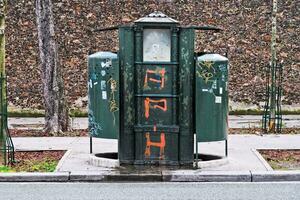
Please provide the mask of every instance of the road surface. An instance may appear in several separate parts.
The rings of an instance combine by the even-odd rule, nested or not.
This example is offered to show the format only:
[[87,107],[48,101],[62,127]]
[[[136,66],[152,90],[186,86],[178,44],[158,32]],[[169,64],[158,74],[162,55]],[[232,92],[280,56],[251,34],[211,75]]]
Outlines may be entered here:
[[191,200],[204,200],[208,199],[217,200],[274,200],[300,200],[300,182],[268,183],[161,183],[156,183],[0,183],[0,199],[3,200],[73,200],[138,200],[182,200],[186,199]]

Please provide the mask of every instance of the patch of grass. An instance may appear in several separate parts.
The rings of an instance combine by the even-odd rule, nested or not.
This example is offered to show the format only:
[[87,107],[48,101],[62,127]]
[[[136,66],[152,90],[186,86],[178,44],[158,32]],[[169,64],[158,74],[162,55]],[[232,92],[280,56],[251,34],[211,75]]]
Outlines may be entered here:
[[13,109],[14,110],[10,109],[8,111],[8,117],[43,117],[45,116],[45,112],[42,110],[26,109],[17,109],[19,110]]
[[272,149],[274,150],[268,149],[270,150],[259,150],[259,152],[263,157],[269,164],[274,170],[299,170],[300,168],[300,151],[296,149],[297,150],[281,149]]
[[[45,111],[43,110],[25,109],[9,109],[8,112],[8,117],[44,117],[45,115]],[[73,108],[75,109],[70,109],[69,115],[71,116],[69,117],[87,117],[88,115],[87,111],[86,111],[82,109],[77,109]]]
[[14,172],[10,167],[4,166],[0,166],[0,173],[10,172]]
[[262,115],[263,113],[263,111],[255,109],[249,109],[245,110],[233,110],[228,113],[231,115]]
[[15,154],[15,162],[12,164],[8,166],[4,166],[4,165],[0,163],[0,172],[54,172],[60,160],[63,156],[65,152],[66,151],[59,150],[56,150],[52,151],[16,151]]
[[70,116],[71,117],[87,117],[88,115],[87,111],[82,109],[70,109],[70,114],[69,112]]
[[45,158],[41,160],[23,160],[19,162],[12,166],[11,167],[12,170],[18,172],[54,172],[59,161],[49,158]]
[[299,170],[300,168],[295,167],[291,169],[289,165],[287,164],[291,162],[296,162],[291,160],[285,160],[287,161],[283,160],[279,161],[274,160],[276,161],[272,160],[268,160],[269,165],[275,170]]
[[[229,111],[229,114],[232,115],[262,115],[263,113],[263,111],[262,110],[254,109],[249,109],[245,110],[235,110]],[[300,110],[292,110],[294,111],[287,110],[283,110],[282,113],[284,115],[298,115],[300,114]]]
[[300,110],[292,110],[294,111],[287,110],[283,110],[282,113],[284,115],[299,115],[300,114]]
[[30,161],[32,160],[25,160],[19,167],[17,166],[13,168],[18,172],[23,172],[21,171],[28,172],[54,172],[56,167],[58,163],[58,161],[53,160],[49,159],[45,159],[41,161],[40,160],[36,160]]

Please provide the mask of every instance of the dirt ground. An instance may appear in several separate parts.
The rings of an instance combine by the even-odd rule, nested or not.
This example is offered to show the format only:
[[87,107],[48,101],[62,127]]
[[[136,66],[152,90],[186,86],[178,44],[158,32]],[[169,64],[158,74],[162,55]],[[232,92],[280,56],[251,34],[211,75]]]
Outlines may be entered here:
[[65,152],[66,151],[56,151],[52,150],[54,151],[25,151],[15,152],[15,163],[7,167],[6,171],[9,172],[53,172],[55,169],[59,161],[63,156]]
[[[229,134],[251,134],[262,135],[262,129],[260,128],[229,128]],[[300,134],[300,128],[282,128],[282,132],[279,134]]]
[[62,134],[61,133],[56,135],[54,134],[52,135],[46,134],[41,130],[25,130],[13,129],[9,129],[11,137],[81,137],[88,136],[88,131],[87,129],[73,130],[75,131],[66,132]]
[[300,170],[300,150],[259,150],[259,151],[261,154],[266,160],[274,170]]

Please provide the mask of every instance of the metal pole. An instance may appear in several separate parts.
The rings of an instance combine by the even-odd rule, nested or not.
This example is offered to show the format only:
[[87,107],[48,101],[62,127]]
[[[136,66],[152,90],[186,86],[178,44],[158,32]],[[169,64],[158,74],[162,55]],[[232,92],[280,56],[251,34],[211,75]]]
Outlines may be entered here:
[[225,156],[228,157],[228,140],[226,138],[225,143]]
[[196,162],[196,168],[198,168],[198,147],[197,134],[196,134],[195,138],[196,136],[196,160],[195,158]]
[[92,143],[92,136],[90,136],[90,154],[94,153],[93,152]]

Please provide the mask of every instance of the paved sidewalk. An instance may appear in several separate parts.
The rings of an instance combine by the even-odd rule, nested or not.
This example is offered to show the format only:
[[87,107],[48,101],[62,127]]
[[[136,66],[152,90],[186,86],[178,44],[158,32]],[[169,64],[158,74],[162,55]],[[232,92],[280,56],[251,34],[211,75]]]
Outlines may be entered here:
[[[245,135],[229,135],[229,152],[228,163],[222,166],[202,169],[209,171],[215,170],[230,171],[269,171],[268,167],[261,160],[255,151],[257,149],[300,149],[300,135],[271,135],[267,136]],[[89,137],[73,137],[43,137],[39,138],[35,137],[36,138],[12,138],[17,151],[24,150],[69,150],[69,153],[65,157],[63,162],[58,170],[59,171],[65,171],[69,172],[80,171],[87,171],[110,170],[109,168],[102,168],[89,165]],[[111,152],[117,152],[118,145],[116,140],[103,139],[93,138],[93,149],[94,153]],[[214,142],[212,143],[199,143],[198,145],[200,153],[219,155],[224,156],[224,142]]]
[[[282,181],[300,181],[300,170],[292,171],[273,171],[266,163],[256,151],[256,149],[300,149],[300,135],[270,135],[266,136],[246,135],[229,135],[229,161],[224,165],[217,167],[209,167],[198,169],[178,169],[163,167],[153,167],[149,169],[139,168],[124,168],[114,169],[91,166],[88,162],[90,157],[89,150],[89,137],[57,137],[13,138],[13,140],[17,151],[36,150],[68,150],[62,159],[59,164],[56,172],[52,173],[0,173],[0,182],[75,182],[80,181],[84,182],[115,181],[136,181],[151,182],[155,181],[174,182],[259,182]],[[109,152],[117,152],[117,140],[99,139],[94,138],[94,153]],[[224,155],[224,142],[217,142],[213,143],[203,143],[199,144],[200,153]]]
[[[67,152],[59,163],[56,173],[0,173],[0,182],[7,181],[9,182],[16,181],[20,182],[25,181],[36,182],[45,181],[56,182],[79,181],[208,181],[229,182],[286,181],[300,181],[300,171],[273,171],[270,167],[257,151],[257,149],[300,149],[300,135],[266,135],[262,136],[254,135],[229,135],[228,142],[229,152],[228,162],[223,162],[222,165],[203,165],[201,169],[195,170],[178,169],[169,170],[171,169],[161,167],[148,171],[136,169],[129,171],[123,168],[117,169],[98,167],[90,165],[89,142],[89,137],[20,137],[12,138],[17,151],[38,150],[66,150]],[[9,118],[9,127],[20,129],[43,129],[44,118]],[[244,116],[229,116],[229,126],[232,128],[239,128],[260,127],[260,116]],[[118,152],[118,144],[117,140],[93,138],[93,153]],[[225,152],[225,145],[223,140],[222,142],[202,143],[198,143],[199,153],[210,154],[224,156]],[[300,115],[284,116],[285,127],[300,127]],[[87,128],[88,122],[87,118],[73,118],[73,129],[83,129]]]
[[[246,128],[261,127],[261,116],[259,115],[230,115],[229,118],[229,127],[232,128]],[[9,128],[28,129],[42,129],[43,127],[44,122],[44,118],[9,118],[8,121]],[[283,121],[284,127],[292,128],[292,127],[296,128],[300,128],[300,115],[285,115],[287,116],[283,116]],[[72,125],[74,129],[87,129],[88,127],[88,119],[86,118],[73,118],[72,121]]]

